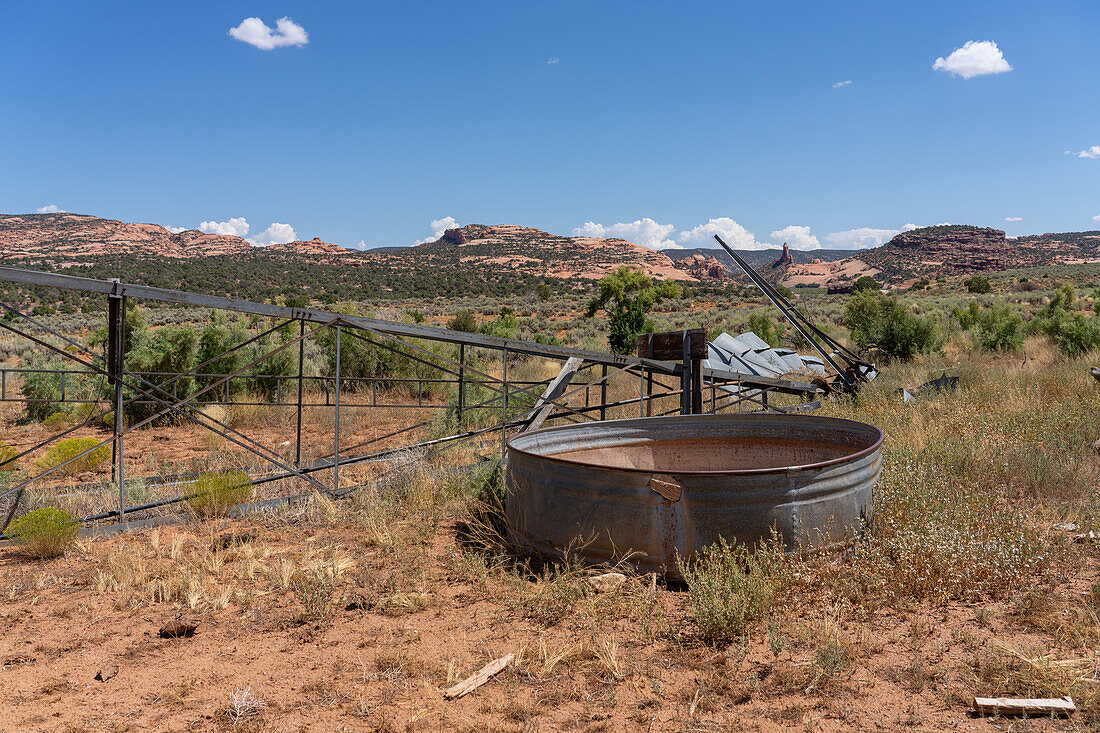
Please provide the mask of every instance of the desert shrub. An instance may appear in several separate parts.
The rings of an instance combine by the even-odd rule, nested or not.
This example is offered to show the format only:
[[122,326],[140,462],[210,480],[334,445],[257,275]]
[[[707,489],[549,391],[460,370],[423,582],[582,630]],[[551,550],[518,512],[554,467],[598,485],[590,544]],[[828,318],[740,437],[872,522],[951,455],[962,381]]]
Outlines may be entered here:
[[772,609],[778,589],[781,588],[784,563],[778,561],[774,553],[763,548],[756,552],[742,545],[730,545],[723,536],[717,544],[701,549],[693,560],[678,558],[677,563],[689,592],[692,614],[703,638],[709,643],[726,646],[742,635],[750,625],[766,616]]
[[1087,317],[1078,313],[1061,323],[1056,338],[1060,349],[1068,355],[1075,356],[1100,347],[1100,316],[1094,315]]
[[190,482],[185,492],[190,510],[197,516],[201,518],[225,516],[231,508],[248,500],[252,493],[252,483],[247,473],[240,471],[213,472],[202,475]]
[[479,330],[477,322],[473,313],[469,311],[461,311],[454,316],[447,324],[447,328],[451,330],[473,333]]
[[503,338],[515,338],[518,332],[518,321],[512,309],[506,306],[501,309],[500,315],[495,319],[486,323],[481,330],[487,335],[495,336]]
[[[279,379],[297,375],[298,349],[296,345],[286,347],[276,351],[280,346],[293,340],[297,334],[293,324],[288,324],[282,328],[265,336],[244,349],[243,364],[256,362],[248,371],[259,376],[247,380],[246,387],[262,396],[264,400],[273,401],[277,395]],[[342,335],[341,347],[353,338]],[[333,363],[335,363],[335,352],[333,352]]]
[[[31,420],[41,421],[53,414],[61,407],[62,375],[54,371],[42,371],[25,373],[21,393],[28,401],[25,405],[26,414]],[[31,357],[24,366],[29,369],[54,370],[66,369],[70,367],[61,359],[47,359]]]
[[747,329],[753,332],[759,337],[773,347],[779,345],[779,337],[775,326],[766,311],[758,310],[752,313],[749,317],[747,325]]
[[51,558],[61,556],[75,541],[79,532],[79,525],[69,512],[49,507],[34,510],[13,520],[8,528],[7,533],[27,556],[38,558]]
[[974,275],[964,280],[964,285],[969,293],[987,294],[992,291],[990,281],[986,277],[979,275]]
[[[198,341],[196,360],[200,374],[197,380],[199,388],[205,388],[220,380],[209,375],[233,373],[243,365],[241,349],[225,354],[228,350],[248,340],[248,332],[239,320],[230,325],[224,311],[214,310],[210,316],[210,321],[203,329]],[[226,392],[226,384],[221,384],[199,398],[208,400],[224,399]]]
[[853,295],[848,301],[845,313],[844,322],[857,346],[861,349],[876,348],[888,357],[903,360],[908,359],[919,353],[928,353],[938,350],[943,340],[930,316],[919,317],[903,305],[895,297],[868,290]]
[[1088,316],[1072,310],[1076,299],[1076,292],[1071,284],[1062,284],[1055,292],[1048,303],[1039,310],[1028,325],[1028,330],[1033,333],[1042,333],[1052,338],[1063,352],[1069,355],[1077,355],[1096,348],[1100,348],[1100,315],[1094,314]]
[[19,453],[17,449],[9,445],[3,441],[0,441],[0,471],[8,471],[15,470],[17,467],[15,460]]
[[998,303],[988,308],[981,308],[977,302],[971,301],[966,309],[956,307],[952,313],[963,329],[973,331],[975,345],[979,348],[990,351],[1021,351],[1023,347],[1024,331],[1023,318],[1005,303]]
[[537,343],[548,345],[561,345],[562,343],[560,339],[555,335],[542,332],[533,333],[530,338]]
[[852,292],[853,294],[865,291],[875,291],[880,290],[881,286],[880,283],[871,276],[866,275],[857,279],[852,286]]
[[[110,462],[111,448],[107,445],[95,446],[102,441],[88,436],[87,438],[70,438],[62,440],[53,446],[42,456],[36,462],[36,467],[42,470],[47,470],[63,464],[71,459],[76,458],[59,470],[62,475],[72,475],[87,471],[98,471]],[[90,450],[85,456],[75,457]]]
[[46,427],[52,429],[58,429],[68,425],[68,415],[64,412],[57,412],[48,416],[42,420],[42,424]]

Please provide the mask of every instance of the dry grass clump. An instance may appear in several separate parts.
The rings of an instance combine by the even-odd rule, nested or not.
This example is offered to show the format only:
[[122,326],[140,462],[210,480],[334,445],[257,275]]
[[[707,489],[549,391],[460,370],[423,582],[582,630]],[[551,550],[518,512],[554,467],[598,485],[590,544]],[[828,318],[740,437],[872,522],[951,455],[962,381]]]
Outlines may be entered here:
[[785,563],[781,553],[764,545],[754,551],[742,545],[729,543],[723,536],[717,544],[701,549],[693,559],[678,558],[677,564],[688,589],[692,614],[703,639],[712,644],[724,646],[734,642],[755,622],[764,618],[770,613],[779,591],[786,581]]
[[22,553],[27,556],[40,559],[59,557],[74,544],[79,533],[79,524],[68,512],[54,508],[45,507],[31,511],[13,520],[7,529],[7,533],[19,547]]
[[873,534],[851,551],[852,568],[864,591],[879,592],[887,599],[928,598],[939,600],[980,597],[989,594],[1003,594],[1044,573],[1052,561],[1051,551],[1022,509],[991,494],[959,482],[957,477],[943,467],[934,450],[917,454],[903,445],[888,450],[883,478],[876,490]]
[[[957,371],[962,380],[957,392],[922,394],[914,403],[902,404],[895,391],[899,386],[914,386],[934,375],[919,363],[888,369],[852,403],[835,403],[826,408],[830,413],[878,424],[888,434],[882,479],[875,492],[872,532],[850,553],[852,571],[835,567],[827,572],[836,579],[846,575],[861,602],[881,601],[969,599],[1007,594],[1022,586],[1043,583],[1056,567],[1064,549],[1044,536],[1047,521],[1065,515],[1090,526],[1100,519],[1096,499],[1100,465],[1090,447],[1100,434],[1100,392],[1089,379],[1086,360],[1061,360],[1028,366],[1013,358],[961,354]],[[1043,362],[1043,345],[1028,341],[1028,361]]]
[[[109,463],[112,449],[107,445],[96,447],[100,440],[92,437],[85,438],[71,438],[62,440],[54,445],[36,461],[36,467],[41,470],[47,470],[65,464],[57,473],[64,475],[73,475],[88,471],[96,471],[101,469]],[[91,451],[86,455],[80,456],[87,451]]]
[[220,611],[233,604],[243,609],[248,609],[257,597],[269,594],[291,594],[303,608],[296,621],[319,629],[331,622],[334,612],[334,603],[348,575],[356,566],[355,559],[342,546],[329,544],[303,551],[277,548],[257,537],[222,548],[205,539],[182,532],[175,533],[166,541],[155,529],[141,542],[134,542],[108,553],[95,573],[92,584],[97,593],[113,597],[115,606],[122,609],[161,604],[202,612]]
[[194,515],[200,518],[224,517],[230,509],[248,500],[252,494],[252,481],[246,472],[237,470],[225,472],[212,472],[204,474],[190,482],[185,489],[188,507]]

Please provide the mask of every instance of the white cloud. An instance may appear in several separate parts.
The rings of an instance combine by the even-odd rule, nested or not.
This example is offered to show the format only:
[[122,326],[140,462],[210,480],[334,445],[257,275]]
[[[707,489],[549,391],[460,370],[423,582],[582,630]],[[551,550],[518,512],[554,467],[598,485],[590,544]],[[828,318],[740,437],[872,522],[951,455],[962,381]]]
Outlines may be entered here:
[[265,231],[248,240],[254,245],[265,246],[275,244],[282,244],[298,240],[298,237],[294,229],[289,224],[274,222],[273,221]]
[[1006,61],[1001,51],[994,41],[968,41],[961,48],[957,48],[946,57],[938,57],[933,64],[933,69],[944,71],[952,75],[967,79],[978,76],[1008,72],[1012,70],[1012,66]]
[[356,246],[355,248],[360,250],[364,250],[367,249],[366,245],[365,240],[360,240]]
[[[202,221],[198,227],[201,232],[219,235],[234,236],[244,238],[252,244],[262,246],[285,243],[297,240],[297,235],[294,229],[288,224],[273,222],[267,229],[251,238],[247,237],[250,227],[245,217],[235,217],[223,222],[211,221]],[[184,229],[169,228],[176,234]]]
[[430,222],[429,227],[433,232],[432,236],[415,241],[413,246],[429,242],[436,241],[444,234],[447,229],[457,228],[459,225],[454,217],[448,216]]
[[1010,216],[1003,219],[1007,222],[1018,222],[1023,220],[1023,218],[1022,217],[1014,216]]
[[793,225],[771,232],[771,237],[773,241],[777,243],[784,242],[788,243],[789,247],[796,250],[808,250],[819,249],[821,245],[817,237],[812,234],[809,226],[800,226]]
[[64,213],[66,211],[53,204],[43,206],[36,209],[36,213],[40,214],[57,213]]
[[838,88],[842,88],[848,86],[852,84],[852,80],[845,80],[834,83],[831,87],[835,89]]
[[278,47],[296,46],[301,47],[308,43],[308,35],[303,27],[295,23],[288,17],[284,17],[277,20],[275,29],[268,26],[258,17],[250,17],[245,19],[237,26],[229,30],[229,35],[236,39],[263,50],[271,50]]
[[696,244],[702,247],[712,248],[717,244],[713,238],[717,233],[732,249],[758,250],[770,248],[769,243],[757,242],[753,234],[735,221],[728,217],[710,218],[707,223],[686,231],[682,231],[679,238],[680,242]]
[[166,227],[163,227],[173,234],[178,234],[188,230],[183,227],[164,226]]
[[556,57],[550,57],[546,62],[546,64],[550,65],[559,64],[560,60]]
[[606,226],[595,222],[588,222],[572,231],[573,236],[617,238],[624,239],[654,249],[682,249],[674,240],[666,238],[676,229],[674,225],[661,224],[650,218],[646,217],[632,222],[622,222]]
[[1093,221],[1100,221],[1100,214],[1098,214],[1094,216],[1092,218]]
[[1077,153],[1078,158],[1096,159],[1100,158],[1100,145],[1094,145]]
[[229,235],[233,236],[244,237],[248,234],[249,226],[245,218],[242,217],[238,218],[232,218],[227,221],[222,222],[210,221],[204,221],[200,223],[199,230],[206,233],[221,235]]
[[[903,231],[892,229],[876,229],[868,227],[862,227],[828,234],[825,238],[838,249],[864,249],[878,246],[886,242]],[[908,223],[906,231],[918,228]]]
[[907,223],[902,227],[901,231],[905,232],[914,230],[922,227],[911,223]]

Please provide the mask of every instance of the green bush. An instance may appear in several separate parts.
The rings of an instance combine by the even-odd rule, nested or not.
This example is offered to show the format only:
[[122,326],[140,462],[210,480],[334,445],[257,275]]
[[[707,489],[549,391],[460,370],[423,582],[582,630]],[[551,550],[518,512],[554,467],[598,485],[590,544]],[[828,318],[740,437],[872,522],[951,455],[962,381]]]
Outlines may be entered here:
[[1024,331],[1023,318],[1005,303],[998,303],[988,308],[982,308],[972,300],[966,309],[956,307],[952,313],[964,330],[973,330],[975,345],[979,348],[990,351],[1021,351],[1023,347]]
[[779,336],[773,323],[767,312],[761,310],[753,312],[749,317],[747,325],[747,329],[753,332],[764,341],[774,347],[779,345]]
[[855,281],[852,287],[852,294],[866,291],[878,291],[881,287],[880,283],[871,276],[862,276]]
[[1063,322],[1056,339],[1060,348],[1066,355],[1075,356],[1100,347],[1100,316],[1094,315],[1087,317],[1081,314],[1074,314],[1073,317]]
[[487,322],[481,330],[487,335],[512,339],[516,338],[518,331],[518,320],[511,308],[504,306],[501,310],[499,317],[491,321]]
[[964,284],[968,292],[979,294],[987,294],[992,292],[990,281],[986,277],[979,275],[975,275],[965,279]]
[[461,311],[454,316],[447,324],[447,328],[451,330],[471,333],[475,333],[479,331],[478,325],[475,317],[471,311]]
[[[36,467],[41,470],[47,470],[62,464],[91,449],[101,442],[98,438],[71,438],[60,441],[52,447],[36,461]],[[110,445],[101,445],[85,455],[65,465],[59,472],[63,475],[74,475],[82,472],[99,470],[109,463],[111,454]]]
[[771,552],[754,552],[742,545],[730,545],[723,537],[719,542],[699,551],[693,560],[678,558],[677,564],[689,591],[692,614],[703,638],[709,643],[724,646],[734,641],[744,633],[751,624],[761,619],[771,611],[778,590],[783,584],[784,563]]
[[9,471],[17,469],[17,465],[14,461],[19,454],[19,450],[0,440],[0,471]]
[[202,475],[190,482],[185,492],[189,508],[197,517],[206,518],[225,516],[230,509],[248,500],[252,493],[252,481],[245,471],[231,471],[229,472],[213,472]]
[[866,290],[853,295],[847,302],[844,322],[857,346],[862,350],[876,348],[888,357],[905,361],[918,353],[929,353],[939,349],[942,339],[932,318],[917,316],[899,302],[895,296],[886,296],[876,291]]
[[1063,352],[1069,355],[1078,355],[1093,349],[1100,348],[1100,316],[1094,313],[1088,316],[1072,310],[1077,297],[1073,285],[1063,284],[1057,289],[1049,302],[1037,312],[1035,316],[1028,324],[1028,330],[1033,333],[1043,333],[1055,340]]
[[623,265],[599,281],[599,294],[588,302],[586,315],[591,318],[600,308],[605,309],[609,317],[609,346],[614,353],[624,354],[633,353],[636,349],[636,339],[639,334],[653,331],[653,321],[648,316],[649,310],[657,303],[665,299],[679,297],[682,293],[681,286],[670,279],[657,284],[645,273]]
[[75,541],[79,532],[79,524],[68,512],[54,508],[48,507],[34,510],[13,520],[6,531],[25,555],[35,558],[51,558],[61,556]]

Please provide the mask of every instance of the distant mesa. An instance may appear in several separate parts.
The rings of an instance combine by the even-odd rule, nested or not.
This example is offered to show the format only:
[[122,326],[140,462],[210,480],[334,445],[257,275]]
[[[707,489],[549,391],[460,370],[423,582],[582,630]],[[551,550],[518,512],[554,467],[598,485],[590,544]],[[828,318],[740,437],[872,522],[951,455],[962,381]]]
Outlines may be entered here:
[[324,242],[318,236],[309,241],[295,241],[283,244],[274,244],[267,247],[269,251],[301,255],[317,255],[344,254],[351,251],[346,248],[335,244]]
[[[510,274],[575,281],[577,290],[624,265],[639,269],[652,277],[690,283],[718,283],[744,277],[725,251],[705,248],[675,252],[675,261],[667,254],[619,238],[567,237],[524,226],[471,224],[446,230],[438,239],[414,247],[388,248],[368,251],[350,250],[318,238],[257,248],[241,237],[211,234],[192,229],[173,233],[156,224],[129,223],[85,215],[60,212],[45,214],[0,215],[0,259],[17,265],[51,261],[64,267],[83,258],[118,255],[175,258],[228,257],[239,260],[267,257],[300,258],[355,267],[374,267],[401,273],[431,271],[449,277],[466,277],[472,272]],[[777,258],[776,250],[744,251],[742,255],[769,280],[786,286],[815,285],[842,288],[867,274],[887,284],[912,282],[916,279],[1046,265],[1100,262],[1100,231],[1034,235],[1008,239],[1000,229],[960,225],[944,225],[904,231],[880,247],[854,252],[836,250],[792,251],[785,242]]]
[[724,282],[734,280],[725,266],[714,256],[708,256],[698,253],[689,256],[676,260],[675,265],[691,274],[700,281],[713,282]]

